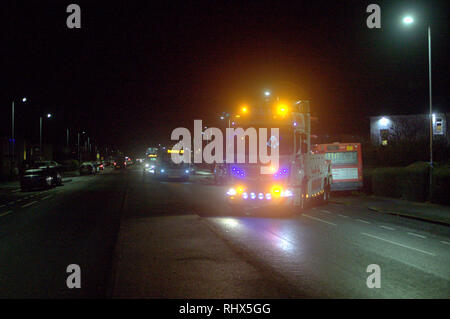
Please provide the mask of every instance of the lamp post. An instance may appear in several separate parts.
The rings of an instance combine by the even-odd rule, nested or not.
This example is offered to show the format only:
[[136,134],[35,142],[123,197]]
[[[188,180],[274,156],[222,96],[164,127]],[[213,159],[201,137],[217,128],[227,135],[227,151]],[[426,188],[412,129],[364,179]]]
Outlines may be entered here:
[[[10,164],[11,176],[13,173],[13,165],[15,162],[15,103],[13,99],[12,104],[12,124],[11,143],[11,159]],[[23,96],[22,101],[24,104],[27,100],[27,98]]]
[[[432,83],[431,60],[431,29],[429,24],[427,28],[428,42],[428,67],[429,89],[429,134],[430,132],[429,139],[429,144],[430,152],[429,156],[430,160],[429,186],[429,196],[431,200],[432,188],[432,181],[433,159],[433,131],[432,108]],[[405,25],[410,25],[414,23],[414,18],[411,16],[405,16],[402,20]]]
[[[41,115],[40,120],[40,150],[39,148],[40,152],[40,156],[42,157],[42,132],[43,122],[43,118]],[[52,115],[53,114],[47,113],[46,117],[51,119]]]

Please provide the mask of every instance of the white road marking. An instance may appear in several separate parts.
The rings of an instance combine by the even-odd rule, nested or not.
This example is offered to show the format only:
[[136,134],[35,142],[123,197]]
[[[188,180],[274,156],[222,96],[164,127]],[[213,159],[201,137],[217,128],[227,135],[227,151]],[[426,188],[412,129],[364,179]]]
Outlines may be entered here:
[[36,203],[37,203],[37,201],[33,201],[29,203],[22,206],[20,207],[24,208],[32,205]]
[[340,214],[336,214],[339,216],[344,218],[348,218],[348,216],[346,215]]
[[13,212],[14,211],[10,210],[8,211],[7,211],[3,213],[0,214],[0,217],[3,216],[7,215]]
[[330,214],[332,213],[326,210],[322,210],[320,211],[328,214]]
[[450,245],[450,243],[445,241],[439,241],[444,244]]
[[382,226],[379,227],[390,230],[392,230],[392,231],[396,229],[391,227],[390,227],[382,225]]
[[408,246],[395,242],[382,238],[370,234],[364,233],[360,233],[362,234],[369,237],[384,241],[392,244],[397,245],[401,247],[413,250],[426,254],[433,256],[435,256],[435,254],[412,247]]
[[0,206],[1,209],[3,207],[7,205],[5,204],[1,205]]
[[311,219],[313,219],[319,221],[335,226],[337,226],[337,225],[331,222],[326,221],[322,219],[311,216],[306,214],[302,214],[302,215]]
[[364,223],[369,224],[370,224],[372,223],[362,219],[355,219],[357,220]]
[[20,202],[24,199],[19,199],[15,202]]
[[427,237],[425,236],[409,232],[407,234],[418,237],[425,239]]
[[42,200],[52,197],[52,195],[48,195],[48,196],[42,198]]
[[7,204],[10,205],[11,205],[15,203],[16,202],[12,201]]
[[21,190],[19,189],[15,190],[13,190],[12,193],[19,192]]

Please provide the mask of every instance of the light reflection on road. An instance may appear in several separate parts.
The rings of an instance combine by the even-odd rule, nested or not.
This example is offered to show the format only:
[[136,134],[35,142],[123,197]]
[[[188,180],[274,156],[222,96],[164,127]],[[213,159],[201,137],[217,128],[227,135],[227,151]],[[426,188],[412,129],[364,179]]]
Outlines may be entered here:
[[243,239],[253,237],[256,233],[259,240],[258,244],[261,248],[267,245],[275,249],[284,253],[293,253],[296,248],[296,244],[291,237],[291,232],[289,223],[285,220],[270,219],[264,218],[232,218],[229,217],[225,218],[218,218],[219,224],[223,226],[228,232],[232,231],[232,235]]

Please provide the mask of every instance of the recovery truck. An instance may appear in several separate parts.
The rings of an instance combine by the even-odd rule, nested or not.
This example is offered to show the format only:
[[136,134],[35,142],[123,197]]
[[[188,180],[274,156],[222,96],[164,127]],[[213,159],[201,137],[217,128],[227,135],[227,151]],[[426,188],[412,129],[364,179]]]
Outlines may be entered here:
[[269,128],[279,128],[279,143],[270,143],[274,136],[270,137],[267,145],[279,148],[279,165],[277,170],[270,174],[261,174],[261,166],[266,164],[259,163],[254,164],[246,162],[242,164],[227,163],[221,166],[226,168],[217,170],[220,174],[217,179],[226,179],[228,185],[226,193],[227,199],[233,210],[239,212],[252,208],[273,208],[277,207],[289,213],[301,210],[313,203],[327,203],[330,195],[330,188],[332,176],[331,171],[331,161],[326,159],[324,154],[312,154],[310,139],[310,112],[309,101],[298,101],[286,103],[271,103],[266,100],[261,106],[238,116],[234,122],[234,126],[244,128],[254,127],[257,131],[261,127]]

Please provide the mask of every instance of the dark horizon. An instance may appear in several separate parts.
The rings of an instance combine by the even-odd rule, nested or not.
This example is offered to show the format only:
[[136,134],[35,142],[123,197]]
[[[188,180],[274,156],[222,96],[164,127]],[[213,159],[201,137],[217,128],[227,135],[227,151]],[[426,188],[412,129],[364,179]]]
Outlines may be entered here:
[[[81,29],[67,29],[66,24],[68,1],[20,2],[7,1],[3,6],[3,68],[4,83],[1,95],[2,115],[1,137],[9,137],[11,130],[11,100],[16,100],[16,136],[30,138],[38,136],[40,113],[53,112],[54,118],[45,124],[46,139],[56,143],[65,143],[65,128],[71,128],[71,143],[75,143],[76,130],[86,130],[96,144],[130,151],[134,151],[169,140],[171,130],[176,127],[191,127],[194,119],[201,119],[209,125],[219,126],[218,115],[222,110],[232,112],[242,102],[252,102],[266,88],[280,96],[311,100],[312,114],[319,118],[318,134],[345,133],[363,135],[370,115],[426,113],[428,109],[428,69],[426,24],[430,23],[432,30],[433,107],[436,112],[448,111],[447,77],[448,65],[448,6],[446,2],[405,1],[389,2],[380,0],[382,29],[368,29],[365,23],[367,2],[317,2],[305,4],[298,1],[284,2],[204,2],[193,5],[182,3],[116,3],[77,1],[81,8]],[[417,23],[408,28],[400,26],[399,19],[406,12],[416,13]],[[25,95],[29,100],[24,106],[19,101]]]

